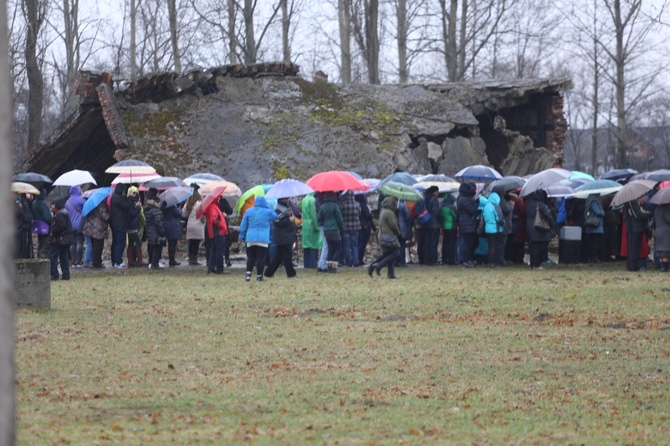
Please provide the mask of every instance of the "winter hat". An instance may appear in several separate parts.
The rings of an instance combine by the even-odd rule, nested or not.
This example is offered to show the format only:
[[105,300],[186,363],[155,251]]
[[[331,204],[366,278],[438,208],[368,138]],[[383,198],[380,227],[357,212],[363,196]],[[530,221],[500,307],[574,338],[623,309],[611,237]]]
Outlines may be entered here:
[[130,196],[134,196],[138,194],[139,192],[138,188],[135,186],[130,186],[127,191],[127,195]]
[[433,185],[434,186],[430,186],[426,191],[426,193],[431,194],[432,194],[439,191],[439,189],[438,187]]
[[67,200],[67,198],[65,197],[60,197],[55,200],[54,200],[53,204],[56,209],[59,210],[63,209]]
[[148,192],[147,199],[154,199],[158,197],[158,191],[157,189],[152,187],[153,188],[150,188]]

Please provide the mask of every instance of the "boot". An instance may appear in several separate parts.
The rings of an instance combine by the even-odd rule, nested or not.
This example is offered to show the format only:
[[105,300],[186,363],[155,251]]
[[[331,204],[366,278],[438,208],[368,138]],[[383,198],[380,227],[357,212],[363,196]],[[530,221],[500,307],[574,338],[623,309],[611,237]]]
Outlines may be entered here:
[[127,263],[128,267],[132,267],[136,266],[134,258],[135,252],[135,250],[131,248],[127,248]]
[[260,281],[264,281],[263,276],[262,274],[258,274],[256,278],[256,280],[260,282]]
[[139,248],[135,250],[135,260],[136,258],[135,266],[139,267],[144,266],[143,261],[142,254],[142,250],[143,249]]
[[196,266],[200,265],[197,260],[197,255],[189,255],[188,260],[188,264],[192,266]]
[[247,271],[245,277],[245,281],[247,281],[247,282],[251,280],[252,273],[251,271]]
[[664,263],[661,263],[661,271],[664,272],[669,272],[670,270],[670,263],[666,262],[662,262]]

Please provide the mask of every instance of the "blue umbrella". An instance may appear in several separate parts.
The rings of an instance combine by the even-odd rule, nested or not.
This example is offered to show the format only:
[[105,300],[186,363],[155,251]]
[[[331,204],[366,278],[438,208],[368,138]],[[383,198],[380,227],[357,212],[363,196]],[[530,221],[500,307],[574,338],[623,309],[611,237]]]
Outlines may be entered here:
[[312,193],[314,190],[303,182],[293,179],[283,179],[274,184],[266,193],[265,196],[269,198],[277,198],[275,199],[294,197],[305,195]]
[[397,172],[390,175],[385,178],[379,183],[378,187],[386,183],[391,182],[399,183],[412,186],[418,182],[416,178],[414,178],[411,174],[404,172]]
[[600,179],[607,179],[620,182],[625,182],[629,180],[632,176],[638,173],[636,170],[628,168],[623,169],[616,169],[603,173],[600,177]]
[[102,187],[95,190],[88,198],[85,202],[83,207],[82,214],[84,216],[88,215],[91,212],[102,202],[106,200],[109,196],[112,190],[112,187]]
[[494,181],[503,178],[501,174],[491,167],[482,165],[472,165],[474,166],[469,166],[463,169],[454,176],[458,178],[473,180],[478,181]]

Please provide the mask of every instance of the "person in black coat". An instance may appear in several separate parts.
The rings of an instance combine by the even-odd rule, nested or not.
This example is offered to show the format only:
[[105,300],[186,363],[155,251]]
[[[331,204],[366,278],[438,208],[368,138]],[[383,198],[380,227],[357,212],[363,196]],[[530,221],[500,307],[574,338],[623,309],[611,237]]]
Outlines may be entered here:
[[126,244],[127,226],[130,210],[133,205],[132,201],[126,196],[127,188],[126,184],[119,184],[115,186],[111,201],[111,223],[112,237],[111,248],[112,266],[118,268],[126,268],[127,264],[123,260],[123,256]]
[[[223,214],[227,225],[230,229],[229,221],[229,217],[233,214],[233,210],[230,204],[225,197],[221,197],[218,203],[219,207]],[[232,244],[232,238],[229,234],[226,239],[224,250],[224,257],[225,263],[228,268],[232,266],[230,259],[230,248]]]
[[458,247],[459,251],[459,261],[465,267],[474,267],[473,258],[477,226],[478,203],[475,198],[476,192],[476,184],[471,182],[467,182],[460,185],[459,190],[459,196],[457,200],[458,221],[459,231]]
[[633,200],[625,203],[622,213],[626,226],[627,252],[627,271],[639,271],[641,267],[641,262],[640,255],[642,248],[643,236],[648,227],[649,218],[652,216],[646,209],[644,209],[638,200]]
[[65,207],[66,198],[62,197],[55,200],[53,204],[54,212],[51,229],[51,238],[49,251],[50,269],[51,280],[59,280],[58,266],[60,262],[61,273],[60,278],[63,280],[70,280],[70,274],[69,264],[70,256],[70,247],[74,242],[74,233],[69,215]]
[[363,265],[366,252],[366,248],[372,232],[376,232],[376,228],[374,224],[374,218],[370,209],[369,206],[366,194],[354,194],[355,200],[359,203],[361,212],[360,215],[361,228],[359,232],[358,247],[358,264]]
[[428,222],[421,225],[419,249],[422,254],[420,257],[420,263],[431,266],[437,265],[438,249],[441,225],[441,214],[440,205],[438,197],[439,192],[439,188],[435,186],[431,186],[424,192],[424,198],[426,209],[431,216]]
[[163,204],[161,211],[163,215],[163,222],[167,241],[169,262],[169,266],[177,266],[182,263],[176,260],[176,252],[178,240],[183,236],[181,218],[182,213],[181,209],[174,205],[167,207]]
[[149,268],[155,269],[160,268],[160,260],[162,253],[162,248],[166,242],[163,220],[163,216],[160,210],[160,205],[156,189],[152,188],[147,195],[145,204],[143,209],[145,217],[145,230],[148,249],[149,264]]
[[288,278],[297,276],[292,263],[292,248],[297,239],[297,227],[295,223],[295,218],[291,209],[291,205],[288,198],[282,198],[277,200],[275,211],[278,215],[277,219],[273,223],[272,239],[276,247],[275,253],[264,273],[266,277],[272,277],[281,263],[283,264]]
[[[543,254],[547,249],[548,244],[556,230],[556,225],[555,220],[547,204],[547,192],[543,190],[537,190],[529,196],[526,206],[527,215],[526,219],[526,223],[529,240],[530,268],[542,270]],[[539,212],[549,224],[550,229],[543,229],[539,228],[534,225],[537,212]]]

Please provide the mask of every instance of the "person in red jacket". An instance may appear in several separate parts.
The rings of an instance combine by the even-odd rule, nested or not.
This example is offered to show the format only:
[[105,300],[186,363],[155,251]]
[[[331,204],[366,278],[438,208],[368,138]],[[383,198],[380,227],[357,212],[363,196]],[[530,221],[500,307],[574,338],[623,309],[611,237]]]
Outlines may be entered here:
[[226,240],[228,233],[228,229],[225,217],[222,212],[218,204],[218,200],[214,200],[205,210],[206,228],[208,237],[211,241],[209,256],[207,260],[208,273],[224,274],[224,256]]

